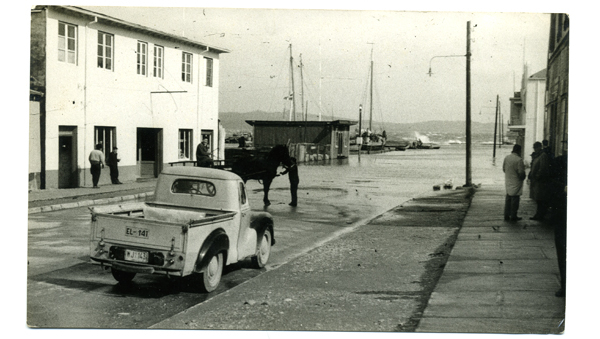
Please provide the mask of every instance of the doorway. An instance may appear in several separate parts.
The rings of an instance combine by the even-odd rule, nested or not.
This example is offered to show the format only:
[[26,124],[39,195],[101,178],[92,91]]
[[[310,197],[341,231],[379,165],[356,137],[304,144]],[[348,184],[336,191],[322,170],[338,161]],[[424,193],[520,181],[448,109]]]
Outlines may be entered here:
[[139,178],[154,178],[158,176],[162,170],[163,160],[163,142],[162,129],[156,128],[137,128],[137,153],[136,158]]
[[344,157],[344,142],[343,133],[341,132],[336,132],[337,136],[337,141],[338,149],[337,156],[338,158],[343,157]]
[[77,168],[77,126],[59,126],[58,153],[58,188],[74,188],[79,186],[79,180]]

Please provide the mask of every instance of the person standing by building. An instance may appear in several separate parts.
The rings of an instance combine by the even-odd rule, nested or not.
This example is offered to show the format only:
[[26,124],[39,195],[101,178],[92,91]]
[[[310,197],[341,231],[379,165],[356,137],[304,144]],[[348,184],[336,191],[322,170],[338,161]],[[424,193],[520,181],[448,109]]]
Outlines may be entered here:
[[102,144],[96,144],[95,148],[91,153],[90,151],[89,160],[91,167],[90,171],[92,175],[93,188],[99,188],[98,184],[101,173],[101,168],[105,167],[105,160],[104,153],[100,150],[102,150]]
[[521,145],[516,144],[513,147],[512,153],[505,157],[503,164],[503,171],[505,174],[505,182],[506,192],[504,212],[504,220],[515,222],[522,219],[516,215],[519,208],[520,200],[523,190],[523,182],[526,177],[523,160],[521,154],[522,149]]
[[535,151],[532,155],[532,163],[528,178],[530,181],[530,198],[536,202],[537,208],[535,215],[529,219],[533,220],[542,220],[547,212],[550,195],[549,189],[550,173],[550,158],[547,153],[543,151],[541,142],[535,142],[533,146]]
[[118,178],[119,176],[118,163],[121,160],[119,155],[118,154],[118,148],[114,147],[112,152],[108,154],[107,164],[109,167],[110,171],[110,175],[112,184],[122,184],[122,182],[120,182]]
[[209,151],[208,143],[208,139],[204,138],[201,143],[197,146],[196,155],[197,166],[200,167],[211,167],[212,161],[210,157],[211,153]]
[[290,185],[291,198],[292,200],[289,205],[293,207],[297,206],[297,192],[299,184],[299,179],[297,161],[295,157],[290,157],[291,165],[284,170],[281,174],[282,175],[288,174]]

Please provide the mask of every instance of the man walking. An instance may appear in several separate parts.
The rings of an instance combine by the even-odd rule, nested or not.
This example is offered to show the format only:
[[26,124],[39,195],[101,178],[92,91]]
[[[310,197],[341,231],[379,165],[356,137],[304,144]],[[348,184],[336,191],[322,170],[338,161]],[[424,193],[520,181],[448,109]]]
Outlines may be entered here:
[[98,184],[101,173],[101,168],[105,167],[105,160],[103,152],[101,150],[102,148],[102,144],[97,144],[91,153],[90,151],[89,160],[91,167],[90,171],[92,175],[93,188],[99,188]]
[[521,154],[522,149],[520,145],[516,144],[514,146],[511,154],[505,157],[503,164],[503,171],[505,174],[505,182],[506,192],[504,214],[504,220],[514,222],[523,219],[517,216],[520,200],[523,190],[523,182],[526,177],[523,160]]
[[112,152],[109,155],[107,161],[110,171],[110,175],[112,184],[123,184],[119,181],[118,177],[119,177],[118,163],[121,160],[118,154],[118,148],[114,147]]

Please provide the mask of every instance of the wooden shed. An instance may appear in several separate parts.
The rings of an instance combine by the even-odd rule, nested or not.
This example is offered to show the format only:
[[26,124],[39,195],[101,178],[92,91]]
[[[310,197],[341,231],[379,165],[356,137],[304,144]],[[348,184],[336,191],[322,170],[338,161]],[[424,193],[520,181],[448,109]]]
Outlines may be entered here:
[[285,144],[289,146],[291,155],[296,157],[299,162],[345,158],[349,157],[350,126],[357,124],[357,121],[344,120],[326,121],[268,121],[248,120],[245,122],[254,127],[253,140],[256,149],[267,147],[272,147],[279,144]]

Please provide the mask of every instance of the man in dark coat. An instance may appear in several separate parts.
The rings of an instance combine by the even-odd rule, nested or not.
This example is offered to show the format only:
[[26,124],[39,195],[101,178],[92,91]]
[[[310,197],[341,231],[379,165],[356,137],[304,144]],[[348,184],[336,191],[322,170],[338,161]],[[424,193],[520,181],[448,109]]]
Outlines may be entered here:
[[299,179],[297,163],[296,158],[292,157],[291,159],[291,165],[284,170],[281,174],[282,175],[288,174],[290,184],[291,200],[292,200],[289,205],[293,207],[297,206],[297,192],[299,183]]
[[119,176],[118,163],[121,160],[118,154],[118,148],[114,147],[112,152],[108,154],[107,164],[109,167],[110,171],[110,175],[112,184],[121,184],[123,183],[119,181]]
[[211,167],[212,163],[212,159],[210,157],[211,153],[209,151],[208,143],[208,139],[204,138],[201,143],[197,146],[196,155],[197,166],[200,167]]
[[533,146],[535,151],[532,155],[533,160],[529,174],[530,186],[530,198],[536,202],[537,208],[535,215],[529,219],[533,220],[542,220],[545,216],[548,209],[548,205],[550,196],[549,188],[550,180],[550,159],[547,153],[543,151],[541,142],[535,142]]

